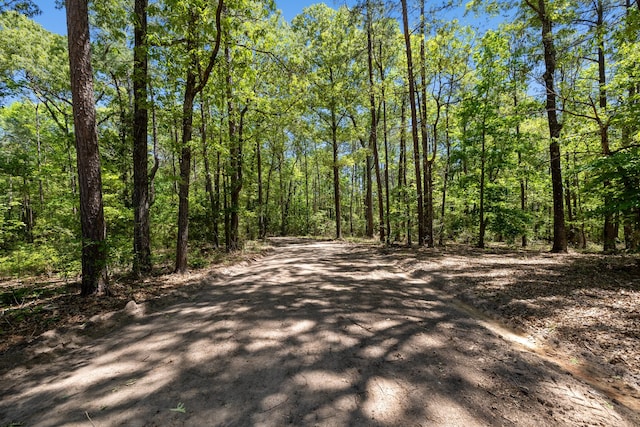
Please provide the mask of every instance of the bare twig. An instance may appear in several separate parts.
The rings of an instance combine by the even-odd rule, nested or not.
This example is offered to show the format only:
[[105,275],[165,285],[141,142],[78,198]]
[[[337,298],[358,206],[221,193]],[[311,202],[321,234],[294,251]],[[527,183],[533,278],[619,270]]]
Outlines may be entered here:
[[88,411],[85,411],[85,414],[89,421],[93,427],[97,427],[96,426],[91,418],[88,413]]

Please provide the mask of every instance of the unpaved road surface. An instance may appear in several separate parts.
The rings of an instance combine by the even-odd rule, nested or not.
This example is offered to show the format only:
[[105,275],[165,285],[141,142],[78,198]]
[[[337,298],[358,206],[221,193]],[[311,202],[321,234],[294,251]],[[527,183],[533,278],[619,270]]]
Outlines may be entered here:
[[174,295],[140,307],[131,302],[127,311],[85,325],[81,330],[48,333],[23,350],[18,361],[15,353],[0,360],[0,425],[47,426],[424,426],[440,425],[463,426],[629,426],[640,425],[639,415],[619,405],[547,359],[542,359],[497,325],[479,319],[423,279],[412,278],[367,247],[341,243],[281,240],[270,254],[253,263],[206,275]]

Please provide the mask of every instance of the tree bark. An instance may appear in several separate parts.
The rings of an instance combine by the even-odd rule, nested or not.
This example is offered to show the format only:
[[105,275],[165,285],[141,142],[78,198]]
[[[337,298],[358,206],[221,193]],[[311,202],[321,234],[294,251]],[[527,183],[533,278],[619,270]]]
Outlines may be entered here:
[[97,132],[89,29],[88,0],[67,0],[66,7],[70,69],[77,158],[78,181],[80,190],[80,206],[82,237],[82,273],[81,296],[109,294],[107,275],[106,227],[104,218],[102,194],[101,169]]
[[226,246],[228,251],[235,251],[241,248],[239,229],[240,194],[242,187],[242,139],[243,119],[248,107],[246,107],[238,115],[233,96],[232,60],[230,47],[227,43],[225,46],[225,56],[227,63],[226,89],[228,116],[228,126],[230,150],[230,184],[229,229]]
[[407,125],[406,120],[406,98],[403,94],[401,105],[400,145],[399,149],[398,182],[400,202],[404,204],[405,209],[405,219],[406,217],[405,228],[407,245],[411,247],[411,213],[410,204],[407,191],[407,164],[406,141],[406,129]]
[[337,130],[338,126],[335,108],[331,107],[331,121],[332,141],[333,175],[334,197],[335,216],[336,228],[336,239],[342,239],[341,220],[341,207],[340,184],[339,164],[338,149],[339,149],[338,145]]
[[441,247],[444,243],[445,231],[445,222],[448,184],[451,168],[451,154],[450,125],[450,117],[449,113],[450,99],[447,100],[445,114],[445,144],[446,156],[445,160],[442,191],[441,216],[440,220],[442,224],[439,236],[439,244]]
[[[481,164],[480,187],[479,210],[479,231],[478,248],[485,248],[486,219],[485,216],[485,186],[486,164],[486,106],[482,122],[481,151]],[[484,102],[486,105],[486,98]]]
[[385,233],[384,214],[383,191],[381,176],[377,133],[378,121],[375,94],[374,70],[373,65],[373,42],[372,40],[373,34],[370,2],[368,0],[367,5],[367,49],[368,69],[369,85],[370,119],[369,148],[372,150],[376,179],[378,198],[379,238],[382,243],[386,241]]
[[430,147],[427,123],[427,97],[425,43],[425,2],[421,1],[420,27],[421,31],[420,60],[421,88],[422,95],[420,105],[420,113],[421,117],[420,124],[421,129],[422,145],[424,192],[423,206],[424,224],[424,244],[428,247],[434,247],[434,239],[433,224],[434,220],[433,197],[433,178],[432,174],[437,148],[437,130],[440,108],[439,99],[436,99],[437,103],[437,114],[436,119],[433,125],[433,140]]
[[134,277],[151,272],[152,268],[150,242],[150,225],[149,212],[150,208],[149,193],[148,160],[148,94],[147,87],[148,71],[147,34],[147,10],[148,0],[135,0],[133,89],[134,101],[133,134],[133,178],[134,182],[133,197],[134,221],[134,250],[133,271]]
[[391,244],[391,233],[390,210],[391,203],[390,202],[390,189],[389,166],[389,159],[388,126],[386,94],[384,82],[385,82],[385,75],[382,63],[382,46],[380,43],[380,63],[379,68],[382,85],[381,90],[383,117],[383,134],[385,159],[384,178],[384,184],[386,207],[385,215],[386,217],[386,243]]
[[194,104],[196,79],[195,70],[191,69],[187,73],[187,78],[185,84],[185,92],[183,102],[183,108],[181,150],[179,161],[179,190],[178,228],[175,273],[185,273],[188,267],[187,261],[188,253],[189,200],[190,180],[191,152],[191,148],[189,144],[192,138],[193,130],[193,108]]
[[[602,0],[598,0],[596,4],[596,33],[598,44],[598,63],[599,85],[599,105],[601,112],[596,116],[605,115],[605,121],[600,117],[598,121],[601,143],[602,154],[606,157],[611,155],[608,130],[609,124],[606,115],[607,104],[606,79],[606,63],[604,45],[604,35],[606,31],[604,20],[604,6]],[[612,183],[608,180],[603,181],[604,193],[604,201],[605,211],[603,229],[603,251],[615,251],[617,232],[614,222],[614,213],[608,209],[612,205],[611,196],[607,193]]]
[[265,240],[266,236],[265,209],[264,200],[262,169],[262,151],[261,147],[262,143],[259,137],[256,140],[256,152],[257,174],[258,196],[258,231],[259,239]]
[[210,236],[212,244],[217,248],[218,246],[218,241],[215,224],[214,226],[216,215],[216,196],[213,187],[213,180],[211,174],[211,169],[208,150],[207,129],[206,125],[210,118],[208,109],[208,105],[201,91],[200,98],[201,120],[201,130],[200,128],[204,171],[205,173],[205,190],[209,203],[209,212],[210,216],[208,220],[210,231]]
[[409,97],[412,125],[412,136],[414,151],[414,159],[416,186],[417,201],[418,245],[425,245],[425,238],[423,200],[423,196],[421,179],[422,179],[420,160],[420,147],[418,133],[418,116],[416,106],[416,92],[413,66],[412,51],[409,28],[407,6],[407,0],[402,0],[403,29],[405,42],[407,62],[407,74],[409,89]]
[[189,144],[192,138],[193,130],[193,110],[195,98],[205,87],[218,55],[221,38],[221,17],[224,6],[224,0],[219,0],[216,12],[216,37],[208,61],[207,67],[201,72],[197,50],[198,46],[194,38],[197,22],[199,18],[192,10],[190,14],[186,42],[186,50],[190,56],[190,63],[186,75],[183,105],[181,152],[179,163],[180,174],[179,183],[178,236],[177,235],[175,272],[184,274],[187,270],[189,209],[189,198],[191,155],[191,148]]
[[562,125],[558,119],[555,84],[556,53],[552,28],[552,19],[550,14],[546,9],[546,0],[538,0],[536,5],[530,0],[525,1],[537,15],[541,23],[541,34],[544,53],[545,71],[543,75],[546,92],[546,106],[550,137],[550,164],[552,179],[553,213],[553,243],[552,252],[567,252],[567,240],[565,224],[564,203],[560,148],[558,140],[560,136]]

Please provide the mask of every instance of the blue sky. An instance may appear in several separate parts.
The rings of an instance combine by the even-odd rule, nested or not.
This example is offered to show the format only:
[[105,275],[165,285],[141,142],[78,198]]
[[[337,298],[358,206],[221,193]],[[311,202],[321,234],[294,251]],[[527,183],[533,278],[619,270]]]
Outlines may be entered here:
[[[55,7],[55,0],[34,0],[40,7],[43,13],[35,18],[45,29],[61,34],[66,34],[66,18],[64,10],[57,10]],[[354,4],[357,0],[276,0],[276,7],[281,10],[285,19],[289,21],[302,12],[305,7],[316,3],[325,2],[328,6],[336,8],[344,4]],[[448,14],[451,18],[456,17],[464,24],[469,24],[484,29],[497,27],[498,23],[502,22],[506,18],[496,17],[491,18],[486,16],[480,17],[475,17],[471,14],[464,16],[464,7],[459,7]]]
[[[61,34],[66,34],[66,18],[64,10],[59,10],[55,9],[55,0],[36,0],[43,13],[34,19],[41,24],[47,30]],[[322,2],[318,0],[276,0],[277,8],[281,10],[285,19],[290,20],[302,11],[306,7],[312,4]],[[345,0],[326,0],[323,2],[332,7],[336,7],[345,3]]]

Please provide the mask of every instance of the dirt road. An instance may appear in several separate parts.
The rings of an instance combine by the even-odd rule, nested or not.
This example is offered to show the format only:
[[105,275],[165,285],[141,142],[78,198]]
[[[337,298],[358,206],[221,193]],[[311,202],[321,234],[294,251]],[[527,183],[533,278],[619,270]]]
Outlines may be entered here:
[[25,350],[21,360],[0,360],[5,368],[0,381],[0,425],[49,426],[284,426],[423,426],[440,425],[461,426],[508,425],[531,426],[583,425],[624,426],[640,425],[639,415],[620,406],[550,362],[540,358],[507,333],[459,308],[448,296],[401,272],[394,265],[365,247],[341,243],[281,240],[271,254],[249,265],[234,267],[224,272],[214,271],[175,295],[140,307],[131,302],[126,311],[84,326],[83,330],[49,333]]

